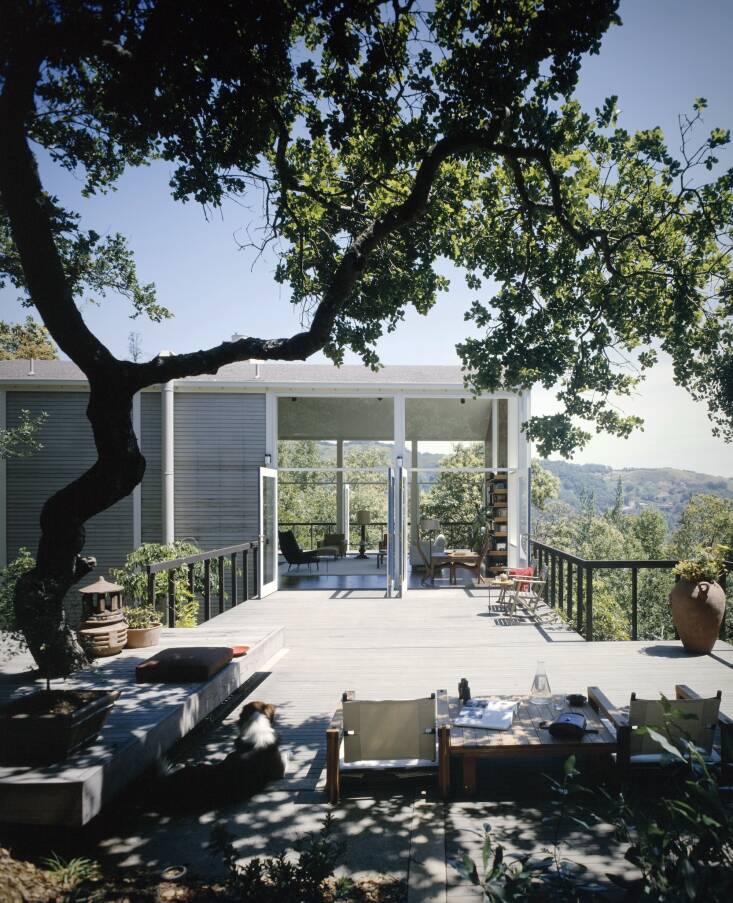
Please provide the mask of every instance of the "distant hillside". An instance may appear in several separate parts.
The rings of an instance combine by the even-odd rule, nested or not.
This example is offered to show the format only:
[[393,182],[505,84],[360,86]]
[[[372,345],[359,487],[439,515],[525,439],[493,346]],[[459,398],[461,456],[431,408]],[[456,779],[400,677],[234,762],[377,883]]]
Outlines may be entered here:
[[582,465],[564,461],[548,460],[541,462],[543,467],[557,475],[561,482],[560,499],[575,508],[579,507],[582,492],[593,492],[598,509],[603,510],[613,505],[618,479],[622,481],[625,507],[628,513],[637,513],[645,507],[654,506],[662,511],[671,527],[675,526],[684,507],[691,495],[699,493],[709,493],[733,499],[733,479],[713,476],[692,471],[669,468],[634,468],[614,469],[605,465],[586,464]]

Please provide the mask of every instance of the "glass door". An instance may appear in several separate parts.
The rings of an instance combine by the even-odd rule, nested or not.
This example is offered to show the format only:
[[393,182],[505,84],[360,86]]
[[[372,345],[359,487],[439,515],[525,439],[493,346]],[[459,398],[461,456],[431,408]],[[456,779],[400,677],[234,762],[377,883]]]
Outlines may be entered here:
[[277,470],[261,467],[259,471],[259,544],[258,590],[260,599],[276,591],[278,587],[278,512]]

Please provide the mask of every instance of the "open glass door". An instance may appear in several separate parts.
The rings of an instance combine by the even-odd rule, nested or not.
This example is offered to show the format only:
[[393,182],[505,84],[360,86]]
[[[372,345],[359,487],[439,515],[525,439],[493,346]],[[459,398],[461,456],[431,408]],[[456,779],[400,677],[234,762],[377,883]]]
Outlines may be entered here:
[[259,544],[258,595],[262,598],[278,590],[278,511],[277,470],[261,467],[259,471]]
[[396,488],[398,497],[397,512],[397,538],[396,547],[399,564],[399,580],[398,584],[399,594],[402,598],[407,591],[408,569],[408,551],[409,543],[408,520],[408,493],[407,472],[405,468],[400,466],[397,472]]

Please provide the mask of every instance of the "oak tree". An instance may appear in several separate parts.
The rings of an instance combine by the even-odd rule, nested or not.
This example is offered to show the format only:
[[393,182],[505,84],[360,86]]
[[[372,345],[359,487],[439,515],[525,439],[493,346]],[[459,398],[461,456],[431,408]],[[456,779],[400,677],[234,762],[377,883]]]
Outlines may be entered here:
[[[385,331],[397,330],[409,304],[426,313],[447,284],[434,265],[443,256],[463,268],[477,297],[467,314],[476,328],[460,350],[475,389],[559,384],[560,414],[531,419],[526,426],[544,456],[552,449],[567,453],[587,438],[577,418],[623,436],[638,422],[619,413],[607,396],[631,392],[639,373],[625,369],[625,356],[641,371],[653,365],[656,347],[671,353],[677,381],[707,401],[718,429],[730,437],[733,414],[730,251],[731,174],[714,177],[717,150],[729,137],[719,128],[693,145],[705,102],[682,124],[684,143],[679,159],[670,153],[658,128],[630,135],[619,124],[613,97],[595,112],[584,112],[573,98],[583,54],[598,52],[605,30],[618,21],[616,0],[390,0],[186,0],[17,0],[0,10],[0,264],[6,278],[26,294],[61,350],[83,370],[90,384],[88,413],[99,457],[93,466],[43,505],[37,565],[16,584],[16,611],[33,654],[52,673],[66,673],[85,659],[63,617],[62,595],[93,566],[83,553],[86,520],[130,493],[145,471],[131,422],[132,396],[153,383],[208,372],[245,358],[297,360],[322,350],[338,364],[348,348],[376,366],[375,343]],[[264,214],[253,233],[260,246],[272,243],[279,257],[276,274],[304,315],[302,331],[282,338],[252,337],[145,362],[118,360],[87,327],[76,303],[85,295],[117,294],[130,300],[134,316],[166,317],[152,285],[141,281],[123,237],[81,229],[78,212],[67,210],[43,188],[35,148],[46,148],[55,164],[81,176],[85,195],[110,189],[126,169],[160,158],[170,167],[173,198],[217,207],[227,197],[261,199]],[[501,286],[492,296],[485,287],[490,278]]]

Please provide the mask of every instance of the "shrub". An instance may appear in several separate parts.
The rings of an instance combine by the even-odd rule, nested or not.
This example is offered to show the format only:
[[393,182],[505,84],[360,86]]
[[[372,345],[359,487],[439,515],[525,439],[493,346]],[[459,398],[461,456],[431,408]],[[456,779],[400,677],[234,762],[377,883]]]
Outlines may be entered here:
[[27,549],[21,547],[17,557],[4,568],[0,570],[0,659],[9,657],[25,649],[25,642],[17,624],[14,609],[14,596],[16,584],[20,577],[35,566],[35,560]]
[[698,547],[694,556],[688,559],[681,560],[673,569],[673,573],[681,579],[694,583],[705,581],[713,582],[718,580],[724,571],[726,554],[730,551],[728,547],[719,544],[709,548]]
[[320,832],[311,834],[295,846],[297,857],[291,857],[285,850],[277,856],[264,859],[255,858],[244,866],[239,866],[231,836],[224,825],[219,825],[213,830],[211,849],[223,857],[229,870],[232,883],[236,889],[236,899],[242,903],[320,903],[327,898],[328,889],[325,882],[332,877],[337,861],[344,851],[344,844],[332,838],[332,818],[327,814]]
[[[202,550],[186,540],[178,540],[169,544],[143,544],[127,555],[123,568],[112,569],[111,573],[123,588],[123,597],[133,607],[148,606],[148,586],[146,565],[168,560],[183,558],[197,554]],[[181,566],[175,570],[175,595],[176,627],[196,627],[198,620],[199,605],[195,597],[204,593],[204,562],[197,562],[194,566],[194,595],[190,591],[188,585],[188,566]],[[154,575],[155,609],[162,614],[167,610],[168,576],[165,571]],[[218,593],[219,585],[217,569],[211,568],[210,580],[212,596]],[[160,615],[161,620],[165,623],[165,615]],[[225,567],[230,567],[229,561],[225,561]]]
[[158,626],[163,622],[160,613],[153,606],[147,605],[140,605],[131,607],[125,606],[123,612],[126,621],[129,628],[134,629],[145,629]]

